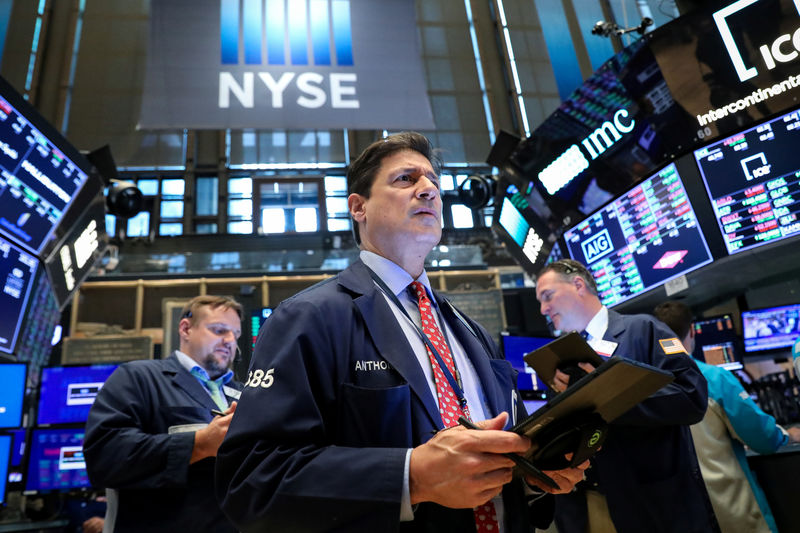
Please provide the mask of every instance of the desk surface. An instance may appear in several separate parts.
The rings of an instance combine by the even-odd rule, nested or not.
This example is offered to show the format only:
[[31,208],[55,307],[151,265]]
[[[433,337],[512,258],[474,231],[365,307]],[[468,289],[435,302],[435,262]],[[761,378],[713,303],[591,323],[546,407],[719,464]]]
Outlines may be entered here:
[[33,531],[62,528],[69,524],[69,520],[65,519],[58,519],[60,520],[42,521],[4,522],[0,522],[0,532],[14,532]]

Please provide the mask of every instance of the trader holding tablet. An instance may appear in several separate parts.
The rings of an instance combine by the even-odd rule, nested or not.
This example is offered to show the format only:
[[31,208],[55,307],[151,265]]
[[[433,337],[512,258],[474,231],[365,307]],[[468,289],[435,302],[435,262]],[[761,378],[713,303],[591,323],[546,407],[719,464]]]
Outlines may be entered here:
[[[536,291],[542,314],[548,316],[557,330],[580,332],[596,352],[604,357],[625,357],[671,372],[675,380],[614,421],[602,449],[592,458],[586,481],[579,484],[574,492],[556,497],[556,523],[560,533],[640,533],[647,530],[668,533],[715,532],[719,530],[701,475],[688,426],[702,420],[707,404],[707,386],[706,381],[673,332],[649,315],[625,316],[608,309],[601,304],[593,277],[580,262],[565,259],[550,263],[540,272],[536,282]],[[558,391],[564,390],[579,371],[573,368],[570,372],[557,371],[552,386]],[[580,371],[593,371],[592,365],[580,363]]]
[[[433,291],[424,269],[425,258],[441,237],[442,203],[439,186],[439,162],[426,137],[416,133],[400,133],[372,143],[348,168],[348,205],[361,248],[360,259],[338,275],[296,295],[280,304],[261,330],[256,343],[248,381],[217,459],[217,494],[224,510],[242,532],[432,532],[531,532],[535,523],[549,523],[553,512],[549,495],[536,499],[519,478],[512,478],[513,461],[502,454],[527,452],[529,439],[506,430],[525,413],[517,395],[514,370],[499,354],[488,333]],[[583,475],[584,465],[548,473],[561,488],[548,490],[566,493]],[[475,423],[481,430],[456,427],[461,415]]]

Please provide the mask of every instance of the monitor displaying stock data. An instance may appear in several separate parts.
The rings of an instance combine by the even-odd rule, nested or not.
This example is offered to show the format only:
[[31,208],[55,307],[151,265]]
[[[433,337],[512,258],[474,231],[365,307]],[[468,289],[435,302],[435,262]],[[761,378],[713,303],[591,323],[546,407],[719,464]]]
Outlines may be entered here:
[[10,241],[0,237],[0,300],[0,351],[10,353],[14,351],[29,297],[39,263],[38,259]]
[[586,265],[597,282],[599,296],[604,305],[613,306],[709,263],[713,259],[682,181],[674,162],[665,167],[564,233],[564,238],[570,256]]
[[729,255],[792,236],[800,234],[800,157],[797,152],[800,147],[800,111],[793,111],[702,148],[694,152],[707,192],[714,208],[715,216]]
[[38,425],[81,423],[86,421],[91,407],[98,393],[106,380],[116,369],[118,365],[114,364],[55,367],[43,367],[41,374],[37,421]]
[[[88,174],[61,150],[26,117],[25,113],[16,107],[4,96],[0,95],[0,233],[17,242],[33,253],[40,254],[78,191],[88,179]],[[10,91],[3,91],[6,96]]]

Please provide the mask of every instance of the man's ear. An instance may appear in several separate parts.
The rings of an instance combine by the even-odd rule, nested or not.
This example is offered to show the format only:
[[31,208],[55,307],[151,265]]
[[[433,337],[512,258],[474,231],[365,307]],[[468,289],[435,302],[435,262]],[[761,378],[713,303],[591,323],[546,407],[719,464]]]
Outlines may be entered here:
[[179,336],[182,340],[186,336],[188,336],[188,331],[191,326],[191,322],[188,318],[184,318],[180,320],[178,327]]
[[351,216],[355,222],[365,222],[366,218],[366,203],[367,199],[363,196],[357,193],[353,193],[348,196],[348,209]]

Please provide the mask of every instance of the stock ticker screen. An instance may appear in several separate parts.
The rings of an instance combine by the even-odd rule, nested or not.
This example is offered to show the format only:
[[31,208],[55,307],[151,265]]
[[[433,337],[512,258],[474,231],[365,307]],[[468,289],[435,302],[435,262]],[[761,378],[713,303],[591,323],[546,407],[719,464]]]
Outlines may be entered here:
[[704,147],[694,152],[706,189],[714,208],[714,213],[729,255],[788,237],[800,234],[800,223],[797,219],[800,211],[800,158],[797,153],[800,146],[800,111],[794,111]]
[[0,286],[2,290],[0,294],[0,351],[10,353],[14,350],[29,296],[32,288],[39,263],[38,259],[6,239],[0,238]]
[[586,265],[595,278],[602,303],[608,306],[615,305],[711,262],[712,257],[675,164],[671,163],[563,234],[570,256]]
[[0,233],[14,240],[36,254],[40,253],[77,192],[88,178],[87,174],[73,162],[4,98],[0,96]]

